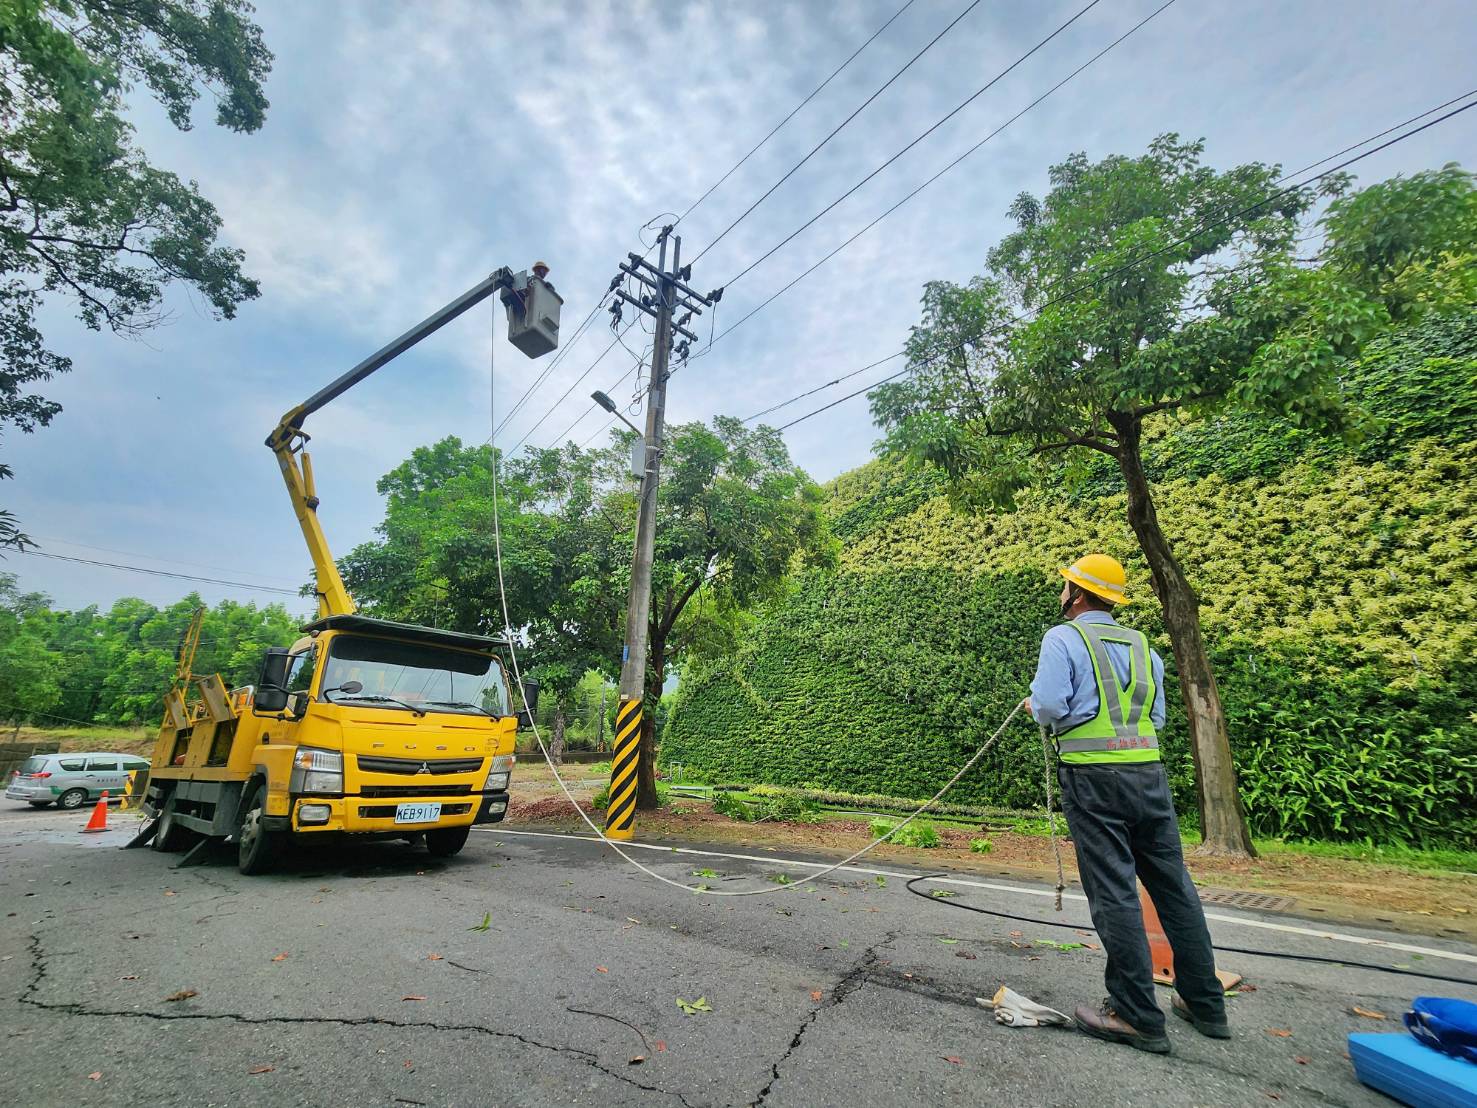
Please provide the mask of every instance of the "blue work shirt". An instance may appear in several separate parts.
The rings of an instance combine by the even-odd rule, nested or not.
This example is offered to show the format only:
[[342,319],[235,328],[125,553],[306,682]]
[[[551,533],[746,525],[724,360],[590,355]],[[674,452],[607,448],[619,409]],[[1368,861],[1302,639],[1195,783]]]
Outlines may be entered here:
[[[1100,699],[1090,654],[1081,634],[1064,623],[1048,630],[1042,641],[1036,675],[1030,687],[1032,716],[1051,734],[1058,735],[1095,718],[1099,711]],[[1155,692],[1149,716],[1157,732],[1162,730],[1165,720],[1164,663],[1158,652],[1149,649]],[[1129,678],[1130,652],[1126,645],[1108,642],[1107,647],[1110,660],[1121,684],[1126,685]],[[1110,613],[1098,610],[1088,610],[1076,616],[1074,622],[1117,624]]]

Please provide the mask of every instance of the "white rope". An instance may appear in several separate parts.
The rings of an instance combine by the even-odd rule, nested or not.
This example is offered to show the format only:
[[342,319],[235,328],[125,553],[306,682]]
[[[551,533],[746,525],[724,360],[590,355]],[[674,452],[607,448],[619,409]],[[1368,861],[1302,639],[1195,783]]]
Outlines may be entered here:
[[1043,775],[1049,832],[1057,870],[1057,880],[1055,888],[1055,911],[1063,912],[1063,894],[1066,888],[1062,855],[1057,836],[1051,779],[1051,769],[1050,745],[1045,726],[1039,727],[1043,753]]
[[[530,711],[530,724],[539,749],[565,797],[583,821],[602,842],[633,867],[660,882],[691,893],[715,896],[737,896],[768,895],[796,888],[829,874],[855,861],[894,836],[939,801],[983,756],[999,739],[1023,707],[1019,701],[995,732],[937,793],[889,831],[842,860],[793,882],[778,887],[743,890],[717,890],[676,881],[649,868],[631,856],[597,826],[576,800],[552,759]],[[493,525],[499,594],[509,655],[516,680],[521,690],[523,681],[515,646],[504,580],[500,530],[498,459],[495,438],[496,419],[495,384],[496,311],[492,312],[490,368],[491,424],[495,436],[489,439],[492,452]]]

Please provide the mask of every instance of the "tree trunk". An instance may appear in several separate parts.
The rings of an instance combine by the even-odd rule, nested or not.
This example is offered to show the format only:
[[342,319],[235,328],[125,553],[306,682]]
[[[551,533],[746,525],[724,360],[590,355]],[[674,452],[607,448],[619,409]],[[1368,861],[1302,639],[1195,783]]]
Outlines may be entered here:
[[1118,437],[1117,459],[1128,491],[1128,519],[1151,570],[1154,590],[1161,604],[1180,679],[1182,698],[1189,723],[1202,836],[1198,853],[1252,858],[1256,855],[1238,789],[1225,716],[1201,631],[1198,599],[1160,527],[1151,488],[1143,468],[1141,450],[1141,421],[1134,416],[1109,417]]
[[666,636],[665,630],[659,626],[653,626],[649,635],[649,651],[645,685],[645,699],[641,728],[636,809],[649,811],[658,808],[655,767],[656,755],[655,730],[655,716],[662,692]]
[[551,759],[555,765],[561,765],[565,747],[566,715],[564,705],[561,703],[556,706],[552,722],[549,750]]

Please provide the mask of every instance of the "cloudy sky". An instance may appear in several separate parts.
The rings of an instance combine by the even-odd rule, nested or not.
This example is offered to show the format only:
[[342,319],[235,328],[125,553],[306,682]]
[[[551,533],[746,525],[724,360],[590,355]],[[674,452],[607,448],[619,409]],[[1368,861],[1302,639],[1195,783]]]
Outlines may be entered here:
[[[17,476],[0,493],[47,552],[290,588],[305,580],[309,563],[264,437],[283,411],[497,267],[546,259],[565,301],[565,336],[589,313],[646,222],[691,204],[899,8],[903,0],[703,2],[296,2],[259,0],[259,18],[275,58],[267,126],[248,137],[200,124],[181,134],[146,100],[134,113],[141,144],[157,164],[200,182],[264,290],[232,323],[212,322],[189,295],[173,296],[171,322],[138,342],[85,331],[60,301],[44,317],[49,343],[75,360],[74,372],[48,389],[66,408],[49,429],[2,444]],[[669,419],[747,414],[899,350],[926,279],[968,279],[1006,228],[1002,212],[1019,191],[1044,192],[1046,166],[1073,151],[1138,153],[1160,131],[1205,137],[1213,165],[1263,159],[1295,169],[1468,90],[1477,7],[1466,0],[1253,2],[1180,1],[672,379]],[[1157,7],[1161,0],[1106,0],[771,259],[735,283],[732,277],[1065,21],[1087,0],[984,1],[695,266],[694,286],[730,285],[715,320],[720,332]],[[477,442],[489,435],[489,309],[469,314],[309,421],[323,520],[336,552],[369,538],[383,508],[374,482],[416,446],[453,434]],[[969,0],[914,0],[889,28],[680,226],[689,260],[955,17]],[[14,555],[2,567],[67,607],[139,596],[161,604],[179,598],[188,582]],[[822,481],[867,460],[877,432],[860,397],[785,432],[794,457]],[[1364,182],[1477,154],[1477,110],[1361,163]],[[618,345],[530,437],[545,446],[587,410],[593,386],[630,399],[632,357]],[[507,428],[511,447],[610,343],[608,330],[592,328]],[[496,401],[506,410],[541,369],[498,338]],[[883,367],[776,414],[790,418],[890,371]],[[205,598],[274,599],[239,587],[199,586]],[[591,414],[570,435],[582,442],[604,425]]]

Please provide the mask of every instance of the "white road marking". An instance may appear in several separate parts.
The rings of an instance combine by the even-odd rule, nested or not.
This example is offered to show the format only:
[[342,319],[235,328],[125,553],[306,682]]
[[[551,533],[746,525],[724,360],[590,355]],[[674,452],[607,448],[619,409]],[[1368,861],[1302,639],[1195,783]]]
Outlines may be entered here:
[[[1380,948],[1476,964],[1477,955],[1249,918],[1206,912],[1206,919],[1235,925],[1277,931],[1314,938]],[[752,855],[628,842],[622,842],[622,849],[643,849],[662,853],[731,859],[816,869],[826,868],[827,863],[817,863],[775,855]],[[934,883],[1016,894],[1054,898],[1054,890],[1012,886],[952,877],[933,878]],[[601,840],[593,836],[542,832],[520,831],[483,826],[476,829],[494,834],[581,841],[599,844]],[[853,865],[840,872],[856,872],[908,880],[918,875]],[[1080,894],[1064,893],[1064,899],[1086,902],[1086,898]]]

